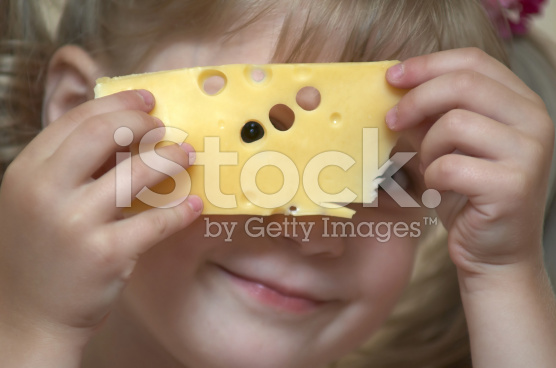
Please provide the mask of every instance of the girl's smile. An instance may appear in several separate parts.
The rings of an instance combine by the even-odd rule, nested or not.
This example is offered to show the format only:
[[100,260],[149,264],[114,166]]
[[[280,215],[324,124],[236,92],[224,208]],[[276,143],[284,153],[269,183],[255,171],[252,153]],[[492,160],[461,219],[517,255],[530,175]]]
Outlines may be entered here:
[[302,286],[295,279],[290,285],[280,284],[277,277],[270,277],[266,278],[259,275],[252,275],[246,276],[230,271],[224,267],[218,266],[222,271],[224,276],[243,294],[240,297],[247,295],[257,301],[261,304],[272,308],[276,310],[294,314],[304,314],[312,312],[331,301],[317,296],[314,291],[315,288],[310,285]]

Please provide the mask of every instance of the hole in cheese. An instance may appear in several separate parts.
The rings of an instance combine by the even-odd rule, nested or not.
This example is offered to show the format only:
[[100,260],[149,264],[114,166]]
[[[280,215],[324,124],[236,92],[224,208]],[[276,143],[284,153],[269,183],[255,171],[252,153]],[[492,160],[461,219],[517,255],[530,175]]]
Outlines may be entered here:
[[341,114],[337,113],[335,113],[331,115],[330,119],[333,125],[341,124],[342,118]]
[[210,70],[201,75],[200,80],[203,91],[208,95],[213,96],[218,94],[226,87],[227,80],[224,74],[218,71]]
[[251,79],[256,82],[258,83],[262,82],[266,78],[266,74],[265,71],[259,68],[256,68],[251,71]]
[[261,139],[264,137],[264,129],[260,123],[256,121],[248,121],[243,127],[241,131],[241,136],[242,140],[246,143],[252,143]]
[[263,88],[271,82],[272,78],[272,68],[269,68],[268,65],[264,66],[252,65],[246,65],[244,71],[244,76],[247,82],[259,88]]
[[309,86],[303,88],[299,90],[296,97],[296,101],[301,108],[307,111],[312,111],[319,107],[321,100],[321,95],[318,89],[314,87]]
[[275,128],[280,131],[286,131],[290,129],[293,125],[295,120],[295,114],[291,108],[283,104],[278,104],[272,107],[270,111],[269,116],[270,121]]

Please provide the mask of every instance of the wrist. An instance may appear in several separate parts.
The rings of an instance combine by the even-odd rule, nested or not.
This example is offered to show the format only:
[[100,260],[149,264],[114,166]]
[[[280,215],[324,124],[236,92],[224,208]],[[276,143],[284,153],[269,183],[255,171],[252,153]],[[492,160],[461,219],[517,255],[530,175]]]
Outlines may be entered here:
[[[556,344],[556,302],[542,261],[531,260],[526,262],[489,267],[489,272],[471,274],[458,270],[461,293],[471,341],[471,347],[474,367],[488,367],[497,366],[512,367],[535,366],[555,366],[556,358],[553,348]],[[531,356],[533,350],[535,355]]]
[[22,322],[4,313],[4,318],[0,318],[0,367],[9,368],[79,368],[83,350],[89,338],[84,332],[76,330],[65,330],[46,325],[40,327],[38,323]]
[[548,279],[544,265],[542,255],[530,255],[529,257],[520,261],[507,264],[488,264],[476,265],[471,269],[458,268],[458,278],[462,297],[466,294],[481,293],[498,293],[515,292],[516,288],[520,290],[533,290],[541,285],[544,285]]

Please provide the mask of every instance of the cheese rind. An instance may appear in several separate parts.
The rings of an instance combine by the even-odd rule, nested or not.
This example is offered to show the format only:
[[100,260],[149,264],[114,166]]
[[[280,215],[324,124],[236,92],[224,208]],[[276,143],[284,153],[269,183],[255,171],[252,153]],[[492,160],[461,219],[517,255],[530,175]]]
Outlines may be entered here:
[[[204,201],[204,214],[293,215],[326,215],[351,218],[354,211],[333,202],[326,202],[332,195],[343,192],[342,196],[332,196],[342,202],[362,203],[365,191],[370,199],[376,195],[376,182],[363,183],[363,177],[376,177],[378,167],[387,161],[397,136],[385,126],[385,116],[388,110],[395,106],[405,91],[393,88],[386,81],[385,72],[398,61],[368,63],[230,65],[211,67],[201,67],[112,78],[100,78],[94,91],[97,98],[125,90],[146,89],[155,95],[156,105],[151,114],[161,119],[167,127],[177,128],[187,133],[186,141],[198,151],[196,164],[174,178],[178,184],[191,181],[191,194],[199,195]],[[160,201],[148,204],[152,206],[163,206],[187,195],[188,184],[174,188],[174,181],[169,179],[150,189],[156,192],[173,194],[159,197]],[[277,130],[270,120],[269,113],[275,105],[285,105],[293,111],[295,118],[292,127],[285,131]],[[296,96],[303,87],[314,87],[320,94],[320,104],[309,112],[297,103]],[[259,122],[265,131],[262,139],[248,144],[241,139],[241,130],[247,122]],[[364,128],[376,128],[376,140],[364,142]],[[164,140],[177,141],[176,129],[169,129]],[[135,200],[132,209],[140,210],[150,207]],[[229,164],[215,166],[219,160]]]

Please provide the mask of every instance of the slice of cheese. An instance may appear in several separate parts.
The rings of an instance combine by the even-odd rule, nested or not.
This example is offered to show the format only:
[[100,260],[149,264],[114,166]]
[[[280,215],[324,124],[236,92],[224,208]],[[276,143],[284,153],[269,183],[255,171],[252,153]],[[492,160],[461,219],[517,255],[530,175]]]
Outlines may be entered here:
[[[385,126],[385,115],[399,100],[405,92],[389,86],[385,78],[386,70],[397,61],[370,63],[288,64],[264,65],[229,65],[214,67],[201,67],[112,78],[100,78],[94,91],[97,98],[125,90],[144,89],[151,91],[156,99],[156,105],[151,114],[158,117],[169,127],[165,140],[173,142],[186,140],[198,151],[196,164],[180,174],[150,189],[154,192],[139,198],[151,206],[164,206],[190,193],[200,196],[204,202],[204,214],[291,215],[323,215],[351,217],[355,211],[343,206],[347,203],[370,203],[376,196],[378,168],[386,162],[397,137]],[[292,127],[284,131],[278,129],[271,123],[270,112],[278,104],[289,120],[294,119]],[[242,137],[242,131],[249,122],[261,125],[264,135],[258,141],[246,142]],[[307,105],[296,97],[305,86],[320,92],[320,104],[317,99]],[[131,209],[140,210],[150,207],[135,200]]]

